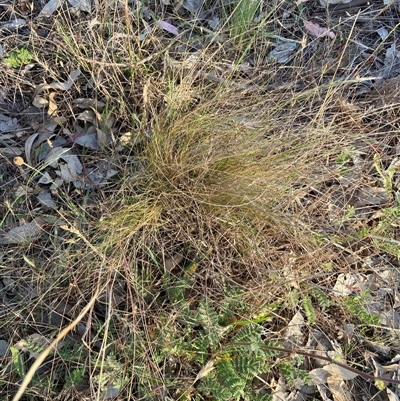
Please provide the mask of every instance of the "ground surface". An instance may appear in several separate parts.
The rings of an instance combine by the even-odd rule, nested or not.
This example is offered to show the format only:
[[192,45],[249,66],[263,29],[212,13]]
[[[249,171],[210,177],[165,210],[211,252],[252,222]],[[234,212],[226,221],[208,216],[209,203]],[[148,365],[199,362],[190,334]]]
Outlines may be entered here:
[[31,400],[398,400],[400,314],[399,277],[400,162],[399,125],[400,85],[399,2],[351,1],[325,7],[316,1],[164,2],[7,2],[0,5],[0,340],[0,399]]

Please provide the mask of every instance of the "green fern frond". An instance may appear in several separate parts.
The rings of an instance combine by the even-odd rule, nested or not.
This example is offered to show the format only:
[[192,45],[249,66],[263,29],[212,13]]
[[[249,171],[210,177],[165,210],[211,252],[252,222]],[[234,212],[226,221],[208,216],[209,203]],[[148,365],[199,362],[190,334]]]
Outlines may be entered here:
[[232,318],[236,315],[241,315],[239,316],[247,315],[249,311],[249,305],[243,302],[243,297],[244,289],[237,286],[229,288],[224,288],[224,298],[223,302],[219,306],[220,310],[220,314],[219,321],[220,325],[225,325],[229,324]]
[[171,275],[167,275],[163,278],[164,284],[163,282],[169,300],[173,303],[177,303],[181,302],[185,300],[185,294],[188,289],[192,286],[194,279],[188,275],[182,276],[184,277],[177,278]]
[[294,383],[296,379],[300,379],[302,382],[311,384],[311,378],[308,372],[302,369],[295,367],[293,363],[287,362],[283,362],[278,365],[278,367],[280,371],[290,385]]
[[79,385],[79,383],[83,380],[85,372],[86,371],[82,368],[76,368],[78,369],[73,369],[69,372],[67,373],[66,380],[64,387],[65,390],[67,390],[75,387]]
[[205,365],[208,360],[209,354],[209,349],[211,346],[210,338],[205,334],[198,334],[190,344],[190,354],[192,359],[197,362],[201,365]]
[[261,373],[265,368],[266,364],[264,359],[252,357],[242,356],[238,356],[232,360],[232,364],[235,370],[238,375],[247,379],[253,378],[255,376]]
[[221,338],[225,331],[226,331],[230,328],[224,328],[219,325],[219,318],[218,314],[214,308],[206,301],[202,301],[198,307],[197,316],[197,322],[202,325],[204,330],[209,338],[211,344],[213,349],[218,345]]
[[260,343],[261,339],[262,330],[261,326],[254,324],[251,324],[244,326],[234,335],[232,339],[232,343],[248,343],[253,344],[253,343],[257,344]]
[[209,302],[205,300],[201,301],[198,308],[197,315],[198,323],[201,323],[204,328],[210,328],[216,325],[218,325],[219,318],[218,314],[215,309],[211,306]]
[[374,325],[380,325],[380,320],[379,316],[373,314],[368,311],[364,306],[367,302],[370,293],[366,292],[359,295],[347,297],[344,303],[345,307],[357,317],[362,323]]
[[231,394],[231,397],[238,397],[243,394],[243,391],[246,385],[246,380],[238,375],[231,361],[227,359],[223,359],[217,363],[216,367],[218,378],[222,381],[224,386],[228,388]]
[[203,394],[207,396],[213,396],[216,401],[230,400],[231,394],[229,389],[219,383],[212,374],[202,379],[202,380],[197,389]]
[[326,310],[332,303],[332,302],[326,294],[321,289],[314,287],[310,292],[311,297],[315,300],[322,311]]
[[287,305],[292,309],[297,307],[299,305],[300,301],[300,293],[299,289],[296,288],[289,291],[288,296],[286,300]]
[[311,298],[307,295],[305,296],[304,296],[302,300],[303,308],[307,318],[308,323],[312,324],[313,323],[316,321],[316,312],[312,304],[312,302]]

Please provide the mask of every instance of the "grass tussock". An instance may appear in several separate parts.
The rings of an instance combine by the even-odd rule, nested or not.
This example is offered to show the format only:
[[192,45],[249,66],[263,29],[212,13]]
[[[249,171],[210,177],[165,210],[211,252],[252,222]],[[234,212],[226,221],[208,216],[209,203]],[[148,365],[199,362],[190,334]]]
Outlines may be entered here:
[[[211,99],[201,99],[188,110],[179,110],[167,103],[164,111],[158,115],[152,124],[151,139],[147,140],[138,158],[140,166],[132,178],[124,182],[121,191],[124,205],[105,222],[112,232],[113,241],[134,238],[168,226],[178,233],[189,233],[204,226],[208,229],[234,233],[237,241],[246,243],[247,248],[254,247],[251,233],[260,233],[278,225],[284,233],[296,218],[284,212],[286,202],[290,202],[296,194],[296,189],[309,184],[308,178],[314,167],[313,159],[316,149],[323,150],[326,140],[326,131],[301,127],[295,132],[276,132],[283,119],[269,115],[269,110],[275,108],[278,100],[252,96],[246,98],[243,94],[221,88]],[[198,248],[205,240],[196,235],[192,239]]]
[[[351,140],[344,130],[333,134],[325,120],[307,118],[306,111],[297,123],[290,114],[277,110],[280,104],[287,104],[289,98],[281,95],[268,99],[260,95],[245,96],[241,93],[220,87],[211,97],[200,96],[198,102],[179,107],[166,101],[165,109],[152,120],[151,135],[141,143],[134,171],[125,171],[121,188],[109,204],[109,216],[100,223],[101,247],[108,254],[113,265],[131,286],[135,326],[132,340],[135,348],[134,358],[143,362],[143,391],[151,391],[153,399],[160,399],[155,388],[164,384],[176,398],[190,399],[196,394],[212,394],[218,399],[228,399],[249,389],[249,382],[239,375],[237,379],[238,392],[226,393],[218,385],[219,377],[234,367],[224,365],[217,352],[235,341],[235,322],[244,326],[242,336],[261,345],[261,334],[254,323],[272,319],[274,309],[279,307],[282,319],[287,311],[302,303],[310,322],[316,322],[316,312],[312,304],[318,299],[308,281],[316,277],[328,277],[332,268],[332,251],[322,242],[317,240],[306,215],[300,214],[295,201],[313,186],[336,173],[322,168],[340,154],[337,147]],[[178,378],[166,383],[164,369],[172,375],[177,362],[186,376],[193,376],[208,363],[218,362],[216,374],[196,388]],[[243,349],[225,352],[237,363],[248,363],[249,354]],[[272,355],[260,349],[260,357],[265,363]],[[173,99],[175,88],[170,88],[165,99]],[[199,324],[204,332],[196,334],[193,328]],[[260,362],[255,371],[269,369]],[[176,90],[181,95],[181,86],[177,85]],[[161,364],[154,365],[155,360],[163,360]],[[294,375],[305,374],[298,370]]]

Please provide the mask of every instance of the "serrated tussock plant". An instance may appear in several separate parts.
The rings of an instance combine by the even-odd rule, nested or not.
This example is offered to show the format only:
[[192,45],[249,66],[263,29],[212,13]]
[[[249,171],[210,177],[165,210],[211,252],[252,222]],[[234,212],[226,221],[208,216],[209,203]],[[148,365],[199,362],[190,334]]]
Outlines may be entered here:
[[225,235],[231,233],[239,242],[250,244],[262,229],[273,226],[275,230],[288,231],[293,216],[282,212],[282,204],[294,194],[296,183],[303,181],[302,186],[313,167],[313,156],[316,147],[323,146],[324,138],[314,131],[311,139],[306,129],[291,136],[287,131],[277,132],[281,117],[274,118],[277,98],[269,114],[269,104],[265,99],[254,96],[247,99],[234,91],[225,89],[215,93],[213,98],[203,98],[201,103],[181,113],[174,111],[172,120],[168,108],[155,119],[151,136],[138,158],[141,167],[124,186],[122,206],[105,223],[112,234],[108,238],[118,242],[118,238],[125,241],[136,236],[139,231],[143,233],[148,230],[144,236],[162,226],[164,231],[173,226],[178,233],[186,231],[186,239],[204,244],[203,239],[189,234],[192,230],[217,230]]

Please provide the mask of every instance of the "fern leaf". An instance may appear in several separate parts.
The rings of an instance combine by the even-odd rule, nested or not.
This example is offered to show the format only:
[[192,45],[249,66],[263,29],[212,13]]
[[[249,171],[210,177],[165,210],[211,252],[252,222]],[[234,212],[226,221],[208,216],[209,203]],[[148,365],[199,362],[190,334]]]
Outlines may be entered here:
[[311,298],[307,295],[305,297],[304,295],[302,302],[304,311],[306,315],[307,319],[310,324],[314,323],[316,320],[316,312],[312,304]]
[[278,351],[274,350],[268,349],[268,347],[278,347],[278,349],[281,345],[279,343],[271,341],[268,341],[264,342],[264,347],[262,347],[260,351],[262,351],[263,356],[265,359],[269,359],[273,357],[278,355]]
[[218,323],[219,318],[217,313],[215,309],[206,301],[202,301],[199,306],[198,309],[198,322],[202,324],[204,328],[210,328],[219,324]]
[[209,339],[213,350],[219,343],[219,341],[225,331],[226,330],[219,325],[219,317],[216,311],[207,301],[202,301],[199,306],[197,313],[197,320],[203,327]]
[[190,351],[190,353],[195,361],[199,362],[202,366],[206,363],[209,358],[209,348],[212,344],[211,345],[210,338],[205,334],[199,334],[191,343],[189,347]]
[[240,376],[247,379],[252,378],[258,374],[262,373],[262,368],[264,365],[264,361],[258,358],[251,357],[245,356],[239,356],[234,358],[232,362],[235,372]]
[[218,377],[223,381],[224,387],[229,388],[232,397],[236,398],[243,394],[243,391],[246,385],[246,380],[242,378],[237,374],[233,365],[230,360],[225,359],[218,362],[216,366],[217,370]]
[[326,310],[332,303],[332,302],[329,298],[321,289],[317,288],[313,288],[310,294],[315,300],[320,308],[322,309],[322,311]]
[[225,401],[231,399],[231,393],[229,389],[219,383],[216,378],[211,375],[202,379],[197,389],[202,393],[206,395],[212,395],[216,401]]
[[253,390],[248,390],[250,391],[246,391],[246,394],[244,398],[245,401],[271,401],[273,400],[272,396],[265,394],[260,393],[262,392],[257,392]]
[[262,328],[258,325],[254,324],[250,324],[245,326],[244,326],[236,333],[232,339],[233,344],[234,343],[247,343],[251,344],[255,343],[259,344],[261,340]]

